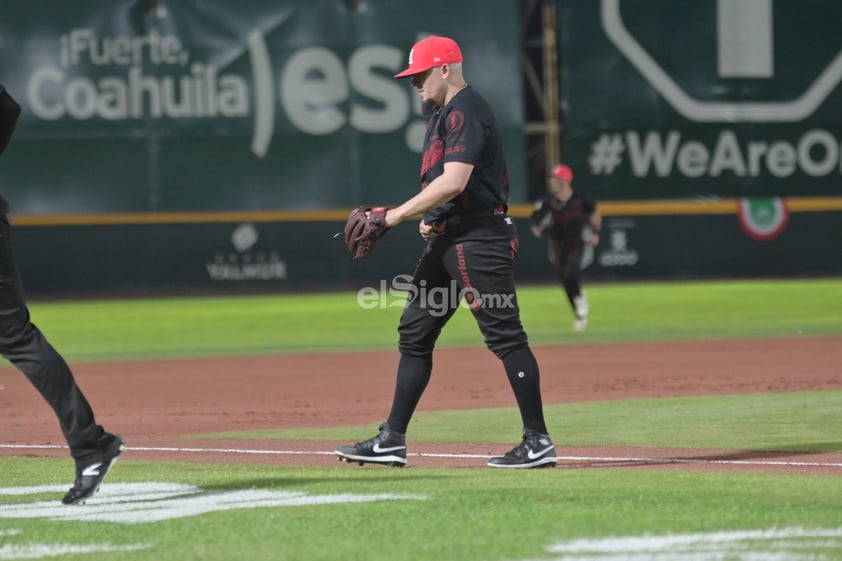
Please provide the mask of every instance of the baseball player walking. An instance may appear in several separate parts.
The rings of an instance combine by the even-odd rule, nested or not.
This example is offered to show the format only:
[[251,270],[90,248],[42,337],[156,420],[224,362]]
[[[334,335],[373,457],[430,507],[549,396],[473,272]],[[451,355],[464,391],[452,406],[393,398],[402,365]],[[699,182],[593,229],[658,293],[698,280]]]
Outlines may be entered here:
[[537,205],[532,217],[532,233],[537,237],[550,240],[549,255],[557,271],[571,307],[575,315],[574,330],[583,331],[588,324],[589,305],[582,287],[581,272],[585,264],[584,257],[589,247],[595,247],[599,242],[599,234],[601,227],[601,214],[595,202],[587,196],[572,189],[573,173],[569,167],[563,164],[558,164],[552,169],[549,180],[549,192]]
[[[72,373],[66,362],[48,342],[40,331],[31,321],[13,254],[11,242],[11,230],[8,218],[9,207],[5,199],[0,196],[0,354],[21,370],[54,410],[76,466],[76,481],[61,501],[65,504],[80,504],[94,494],[124,448],[124,442],[120,437],[106,432],[95,421],[92,409],[76,383]],[[0,155],[11,139],[21,108],[0,84]]]
[[409,77],[419,94],[426,114],[430,115],[426,130],[420,174],[421,192],[395,209],[361,207],[351,215],[346,226],[346,242],[356,258],[365,258],[385,231],[411,216],[424,213],[418,229],[427,242],[411,282],[417,290],[408,300],[399,324],[400,361],[391,412],[375,437],[352,445],[338,447],[335,452],[341,461],[402,466],[406,463],[405,432],[431,376],[433,348],[440,333],[459,305],[453,303],[445,311],[432,309],[420,289],[444,291],[450,303],[453,292],[463,296],[477,322],[488,348],[502,361],[519,408],[523,425],[522,442],[504,455],[491,458],[487,465],[502,468],[531,468],[554,466],[558,460],[544,420],[538,366],[521,324],[512,269],[519,243],[513,221],[506,215],[509,183],[504,154],[496,119],[488,102],[463,79],[461,49],[453,39],[433,35],[416,43],[410,52],[408,68],[394,77]]

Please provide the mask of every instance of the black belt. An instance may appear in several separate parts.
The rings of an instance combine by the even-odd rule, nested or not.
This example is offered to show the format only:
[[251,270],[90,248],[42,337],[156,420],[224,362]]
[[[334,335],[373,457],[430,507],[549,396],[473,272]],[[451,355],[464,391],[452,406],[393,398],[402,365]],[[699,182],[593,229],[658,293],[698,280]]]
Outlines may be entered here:
[[449,228],[457,225],[466,223],[485,218],[496,216],[502,216],[506,214],[506,207],[500,206],[491,209],[484,209],[479,211],[475,211],[457,214],[451,216],[434,222],[430,224],[436,233],[441,234]]

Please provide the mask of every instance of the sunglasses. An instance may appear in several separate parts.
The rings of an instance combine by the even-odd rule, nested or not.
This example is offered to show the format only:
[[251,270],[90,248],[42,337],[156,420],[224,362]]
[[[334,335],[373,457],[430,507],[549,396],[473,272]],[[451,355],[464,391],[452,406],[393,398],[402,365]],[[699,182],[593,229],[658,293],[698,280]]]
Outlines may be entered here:
[[423,72],[416,74],[412,76],[410,81],[412,86],[416,88],[420,88],[424,83],[436,67],[433,67]]

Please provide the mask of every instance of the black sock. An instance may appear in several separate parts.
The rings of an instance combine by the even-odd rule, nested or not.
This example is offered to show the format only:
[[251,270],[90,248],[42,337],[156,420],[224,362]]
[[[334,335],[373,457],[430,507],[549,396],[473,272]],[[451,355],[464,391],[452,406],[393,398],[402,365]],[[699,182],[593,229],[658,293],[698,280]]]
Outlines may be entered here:
[[524,429],[547,434],[547,428],[544,420],[540,386],[539,366],[529,346],[522,346],[507,354],[502,360],[519,408],[523,423]]
[[575,299],[581,295],[581,286],[579,281],[574,279],[565,279],[563,282],[563,287],[564,289],[571,307],[577,317]]
[[391,411],[387,423],[392,431],[405,434],[410,420],[421,397],[431,377],[432,365],[432,354],[420,357],[401,354],[397,374],[396,387]]

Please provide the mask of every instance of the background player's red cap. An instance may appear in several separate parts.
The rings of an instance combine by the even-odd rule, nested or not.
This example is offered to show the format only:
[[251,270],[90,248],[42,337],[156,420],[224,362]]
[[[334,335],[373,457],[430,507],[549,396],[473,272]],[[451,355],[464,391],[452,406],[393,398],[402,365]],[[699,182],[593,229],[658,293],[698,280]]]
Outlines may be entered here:
[[460,48],[456,42],[451,38],[439,36],[431,36],[417,42],[409,52],[409,67],[393,77],[400,78],[421,73],[431,68],[445,64],[461,63],[463,59]]
[[573,173],[571,169],[567,166],[563,164],[558,164],[553,168],[551,173],[551,177],[556,177],[568,182],[572,182],[573,178]]

